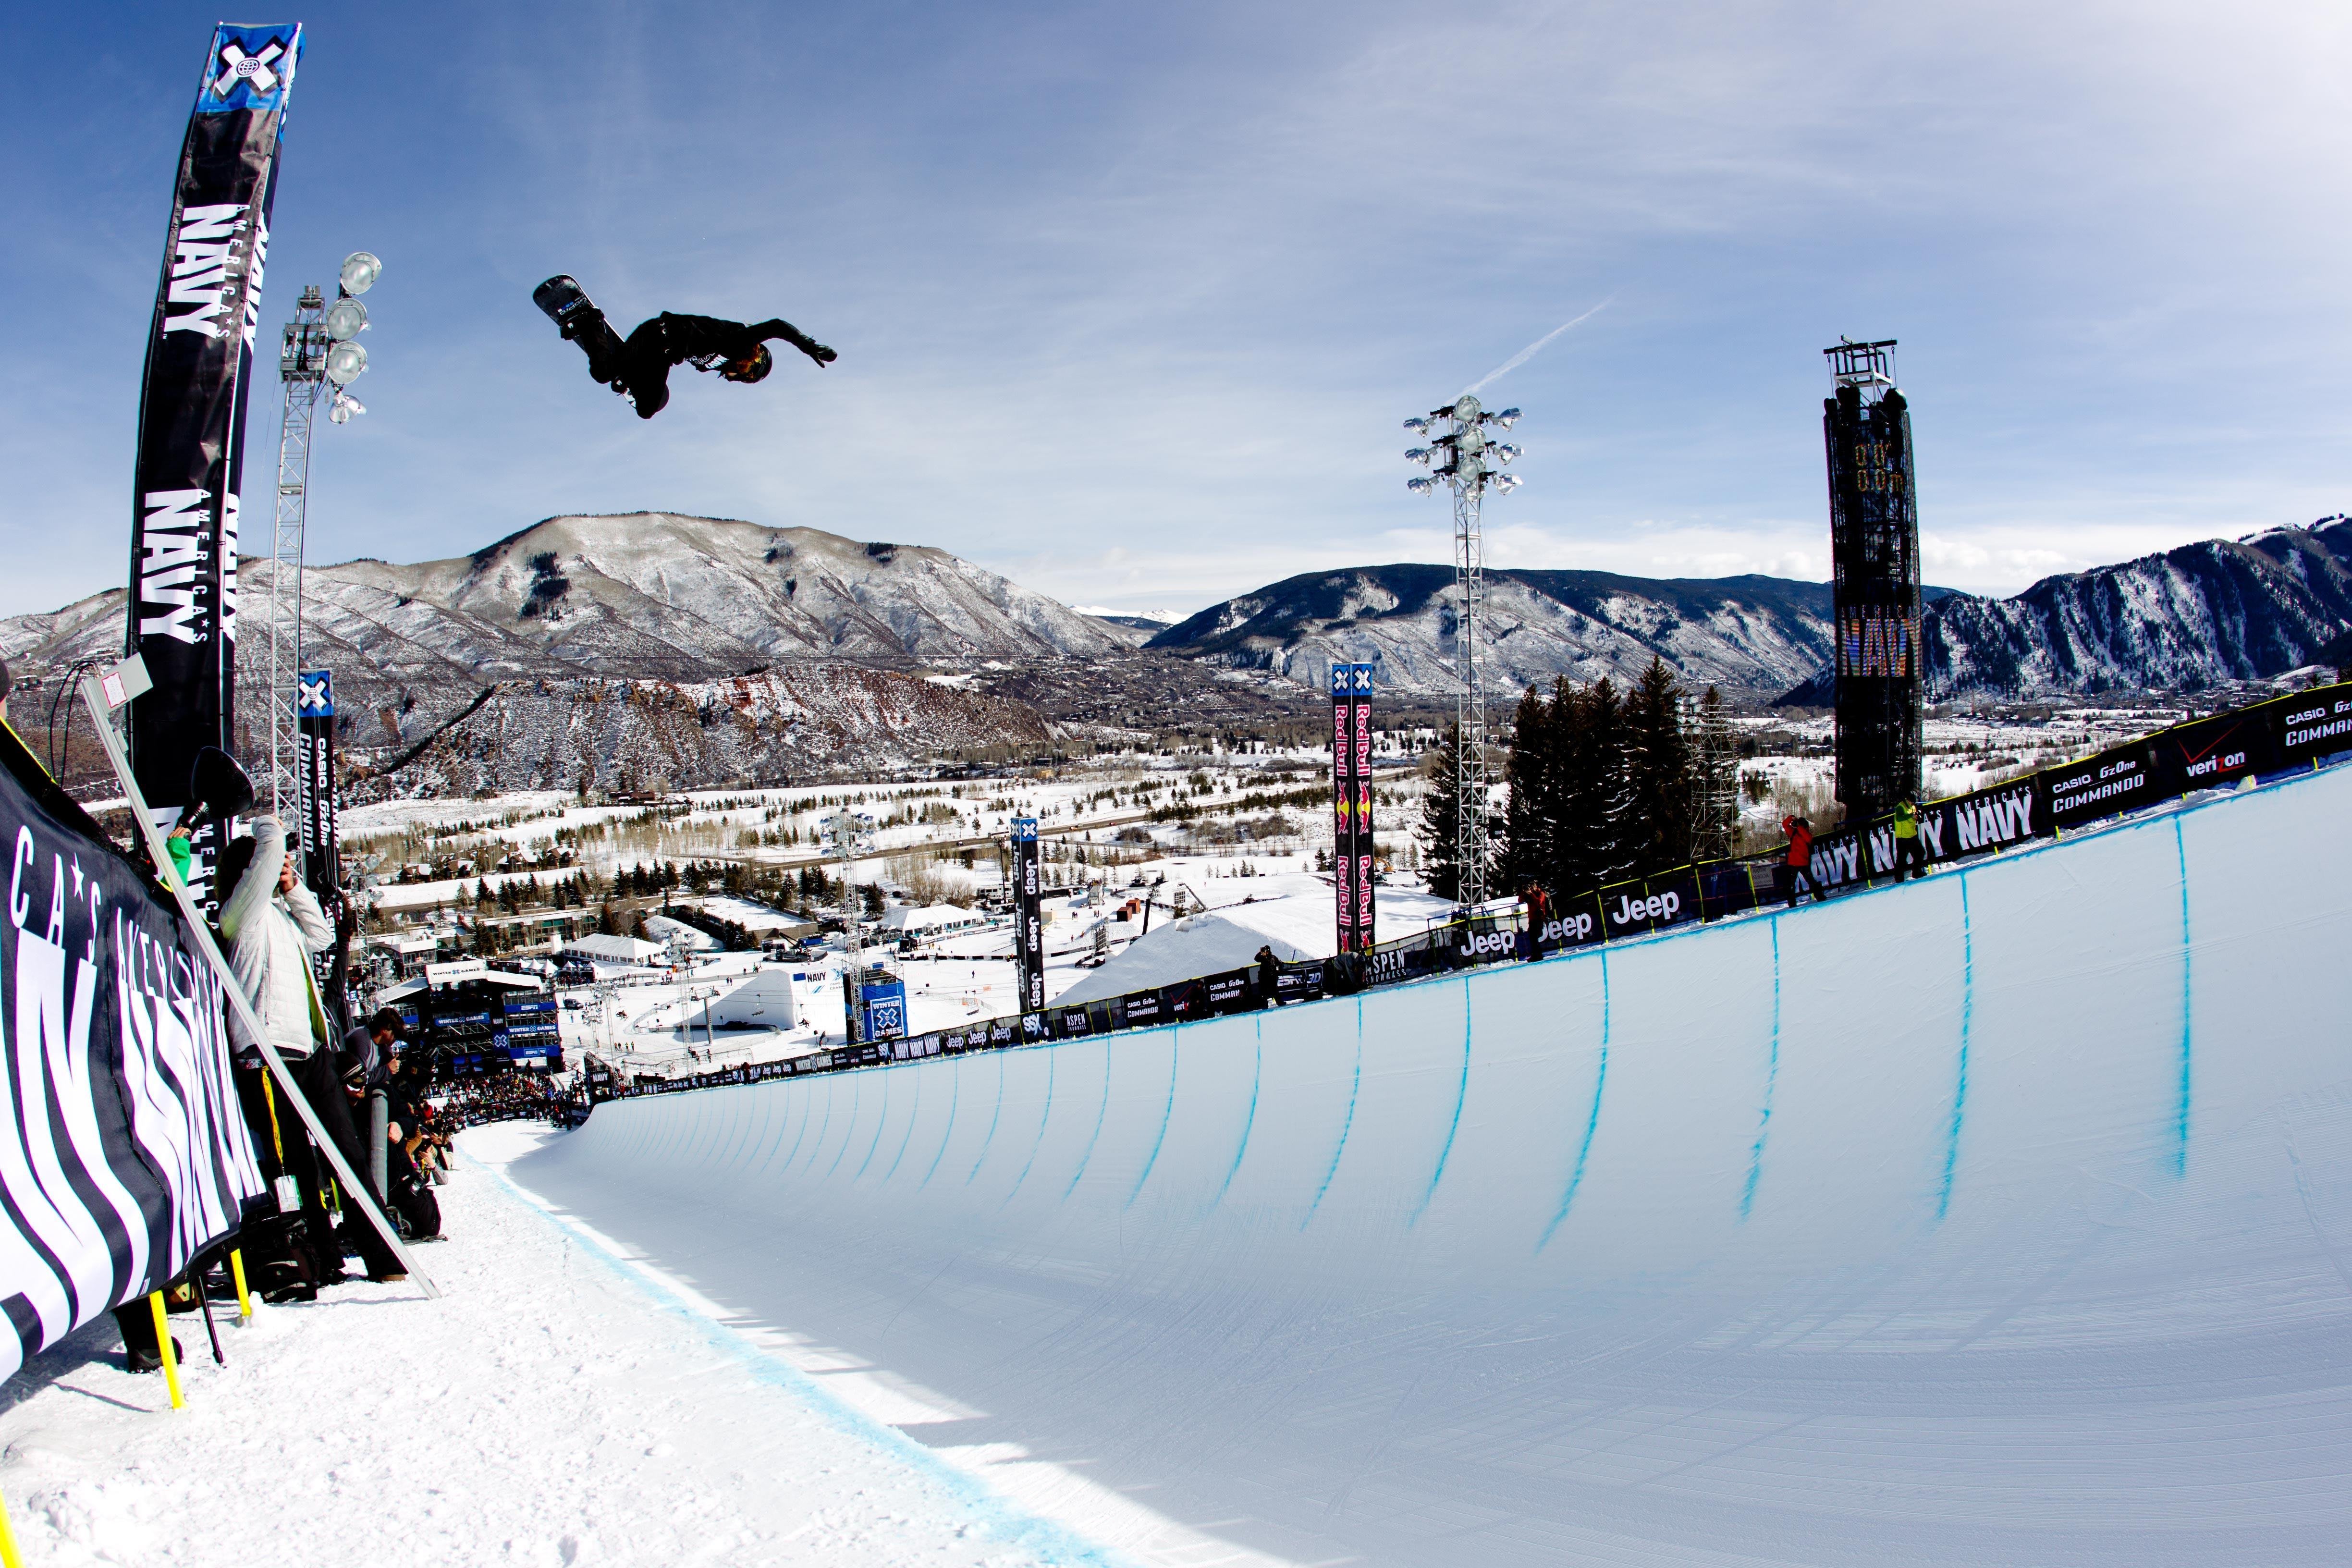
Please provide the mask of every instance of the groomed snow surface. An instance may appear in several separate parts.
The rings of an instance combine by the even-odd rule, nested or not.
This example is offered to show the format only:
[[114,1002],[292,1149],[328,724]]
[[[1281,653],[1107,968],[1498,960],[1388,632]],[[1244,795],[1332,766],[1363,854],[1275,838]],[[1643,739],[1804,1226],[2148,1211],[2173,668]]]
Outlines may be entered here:
[[174,1316],[188,1404],[173,1414],[162,1375],[127,1373],[110,1320],[88,1327],[0,1389],[0,1486],[28,1564],[257,1564],[580,1565],[927,1564],[943,1568],[1034,1568],[1101,1560],[1057,1528],[1022,1516],[900,1436],[857,1415],[770,1352],[774,1336],[633,1265],[591,1233],[559,1223],[506,1183],[501,1167],[548,1134],[510,1123],[461,1134],[467,1161],[440,1193],[450,1241],[416,1249],[446,1296],[427,1302],[410,1286],[349,1283],[308,1304],[258,1308],[249,1326],[221,1319],[226,1368],[212,1363],[200,1317]]
[[161,1415],[162,1386],[90,1357],[112,1334],[92,1330],[10,1385],[0,1479],[37,1563],[343,1561],[356,1540],[433,1563],[1765,1564],[2333,1565],[2352,1559],[2352,974],[2341,956],[2352,898],[2352,769],[2339,769],[1829,905],[1364,996],[1136,1035],[606,1105],[571,1136],[467,1135],[481,1168],[444,1188],[455,1241],[425,1250],[447,1300],[361,1285],[234,1332],[226,1373],[195,1354],[189,1411]]

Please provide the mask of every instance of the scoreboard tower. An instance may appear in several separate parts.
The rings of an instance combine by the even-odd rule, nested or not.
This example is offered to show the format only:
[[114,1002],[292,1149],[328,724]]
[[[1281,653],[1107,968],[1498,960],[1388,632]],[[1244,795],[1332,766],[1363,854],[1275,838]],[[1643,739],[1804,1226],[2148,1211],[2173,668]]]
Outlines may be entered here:
[[1836,794],[1850,822],[1866,821],[1890,812],[1898,800],[1917,800],[1921,784],[1923,693],[1919,629],[1918,528],[1914,454],[1906,401],[1894,382],[1893,340],[1864,343],[1845,340],[1826,351],[1835,391],[1825,402],[1824,426],[1831,504],[1835,643]]

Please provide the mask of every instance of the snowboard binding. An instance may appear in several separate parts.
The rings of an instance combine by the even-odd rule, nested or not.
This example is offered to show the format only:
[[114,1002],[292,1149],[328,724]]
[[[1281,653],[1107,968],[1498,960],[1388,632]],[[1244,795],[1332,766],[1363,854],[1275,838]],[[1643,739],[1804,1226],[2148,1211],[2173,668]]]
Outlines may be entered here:
[[626,395],[618,381],[623,342],[579,283],[569,275],[558,275],[544,281],[532,291],[533,301],[558,327],[561,337],[579,344],[589,358],[592,377]]

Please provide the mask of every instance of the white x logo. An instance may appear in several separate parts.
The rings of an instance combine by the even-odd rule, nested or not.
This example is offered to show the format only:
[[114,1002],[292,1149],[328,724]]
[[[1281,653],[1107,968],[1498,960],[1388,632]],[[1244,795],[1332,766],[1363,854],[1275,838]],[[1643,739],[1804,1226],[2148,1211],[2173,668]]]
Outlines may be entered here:
[[256,55],[249,56],[235,42],[223,47],[221,58],[225,68],[212,86],[216,96],[226,97],[241,79],[248,80],[257,93],[267,94],[275,89],[278,79],[269,65],[285,52],[281,44],[273,40]]
[[303,712],[324,713],[331,710],[329,677],[322,675],[315,679],[298,677],[298,709]]

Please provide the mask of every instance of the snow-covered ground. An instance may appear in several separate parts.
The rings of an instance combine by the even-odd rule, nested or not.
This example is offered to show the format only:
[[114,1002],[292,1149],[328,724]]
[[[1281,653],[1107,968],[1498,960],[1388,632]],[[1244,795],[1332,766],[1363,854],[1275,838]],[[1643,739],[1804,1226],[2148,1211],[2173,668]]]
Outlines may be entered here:
[[1025,1513],[836,1396],[843,1384],[888,1382],[837,1355],[814,1377],[811,1347],[737,1320],[572,1218],[551,1215],[505,1181],[503,1166],[547,1134],[511,1124],[464,1133],[460,1171],[441,1192],[449,1242],[417,1249],[446,1295],[427,1301],[412,1287],[360,1283],[331,1289],[316,1303],[258,1308],[249,1326],[223,1321],[226,1367],[212,1363],[197,1317],[172,1320],[185,1352],[186,1408],[170,1412],[163,1376],[124,1373],[111,1321],[101,1321],[36,1361],[0,1394],[0,1486],[28,1563],[253,1568],[257,1564],[404,1563],[438,1568],[803,1564],[836,1568],[1031,1568],[1105,1562],[1092,1548]]

